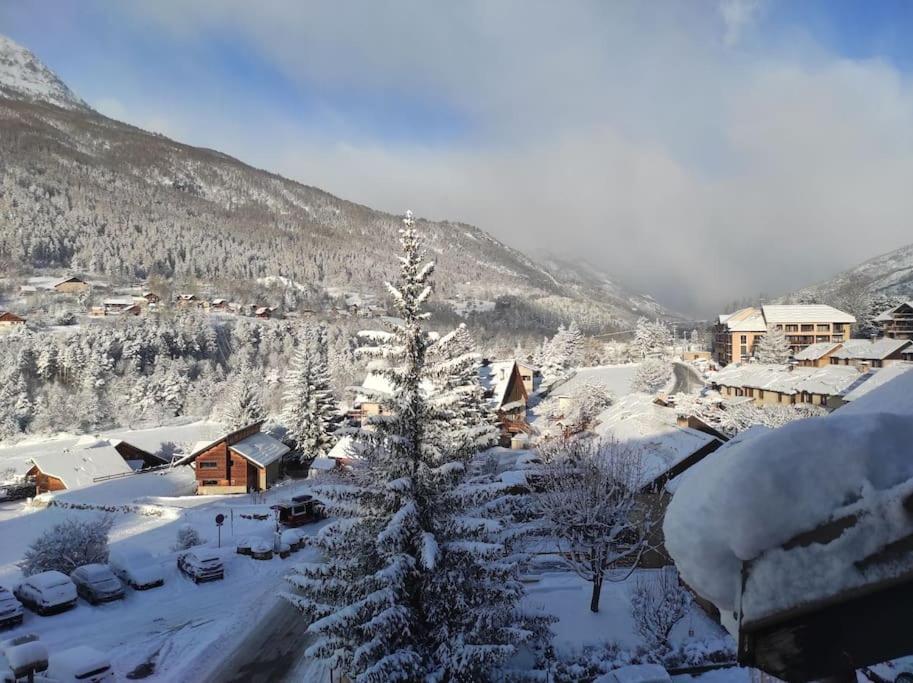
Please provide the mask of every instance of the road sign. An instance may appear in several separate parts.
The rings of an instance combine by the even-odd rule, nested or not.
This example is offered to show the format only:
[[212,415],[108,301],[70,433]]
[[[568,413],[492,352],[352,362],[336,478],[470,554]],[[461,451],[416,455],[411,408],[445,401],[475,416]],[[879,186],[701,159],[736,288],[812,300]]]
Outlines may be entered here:
[[225,518],[224,514],[221,514],[221,513],[216,515],[215,520],[215,524],[216,522],[217,526],[221,526],[224,522]]

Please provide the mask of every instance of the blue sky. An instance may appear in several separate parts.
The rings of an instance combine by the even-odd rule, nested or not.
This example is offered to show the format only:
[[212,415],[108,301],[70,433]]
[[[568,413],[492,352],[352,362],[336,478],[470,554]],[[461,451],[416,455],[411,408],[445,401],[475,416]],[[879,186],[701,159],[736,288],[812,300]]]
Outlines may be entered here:
[[31,49],[88,102],[106,114],[193,144],[212,147],[347,198],[397,213],[409,205],[425,216],[471,221],[516,246],[587,259],[616,277],[687,311],[704,312],[738,295],[786,292],[909,241],[909,182],[913,173],[913,3],[899,0],[726,0],[686,3],[498,1],[289,3],[278,0],[163,0],[147,3],[0,0],[0,31]]

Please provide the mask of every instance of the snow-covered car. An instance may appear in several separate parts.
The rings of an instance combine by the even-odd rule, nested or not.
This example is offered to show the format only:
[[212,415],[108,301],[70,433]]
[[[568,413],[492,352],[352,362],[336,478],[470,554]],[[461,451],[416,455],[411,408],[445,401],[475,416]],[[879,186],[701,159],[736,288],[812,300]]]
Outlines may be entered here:
[[107,564],[96,564],[81,565],[71,573],[70,578],[76,586],[78,595],[93,605],[104,602],[123,599],[125,593],[123,585]]
[[23,612],[22,605],[10,591],[0,586],[0,628],[11,627],[22,623],[23,619]]
[[18,637],[0,643],[0,682],[5,683],[14,683],[29,676],[46,671],[48,664],[48,650],[35,634],[24,634]]
[[197,583],[211,581],[224,579],[224,569],[222,560],[216,551],[202,548],[194,548],[179,555],[177,562],[178,569]]
[[164,573],[160,563],[148,552],[139,548],[133,549],[123,549],[112,551],[109,558],[109,565],[116,576],[128,585],[136,590],[144,590],[162,586],[164,582]]
[[14,590],[14,594],[22,604],[41,615],[65,611],[75,606],[78,596],[75,584],[64,574],[58,571],[50,570],[29,577]]
[[50,655],[47,673],[48,678],[63,683],[99,683],[116,680],[115,675],[108,656],[88,646],[78,646]]
[[654,664],[642,664],[638,665],[630,665],[616,669],[597,678],[593,683],[671,683],[671,678],[668,673],[662,666]]

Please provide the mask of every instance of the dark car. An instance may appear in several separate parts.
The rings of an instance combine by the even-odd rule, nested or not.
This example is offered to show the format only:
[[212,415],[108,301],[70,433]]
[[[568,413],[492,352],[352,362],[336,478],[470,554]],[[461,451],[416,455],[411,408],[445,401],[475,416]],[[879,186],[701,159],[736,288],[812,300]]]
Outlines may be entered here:
[[195,548],[179,555],[177,562],[178,569],[197,583],[219,580],[224,579],[224,569],[222,560],[217,552],[201,548]]
[[100,603],[123,599],[125,594],[123,584],[114,574],[109,566],[105,564],[88,564],[79,567],[71,573],[70,578],[76,586],[78,595],[94,605]]

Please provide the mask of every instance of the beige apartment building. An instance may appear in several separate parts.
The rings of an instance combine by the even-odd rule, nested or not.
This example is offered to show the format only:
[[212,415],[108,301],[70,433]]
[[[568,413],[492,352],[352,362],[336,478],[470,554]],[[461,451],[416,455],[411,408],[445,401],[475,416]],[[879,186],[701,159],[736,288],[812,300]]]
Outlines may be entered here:
[[749,307],[727,315],[720,315],[714,330],[713,358],[721,365],[746,362],[753,357],[757,342],[771,328],[783,330],[794,355],[814,344],[843,342],[850,337],[851,327],[856,319],[851,315],[827,305],[807,305],[764,305],[759,308]]

